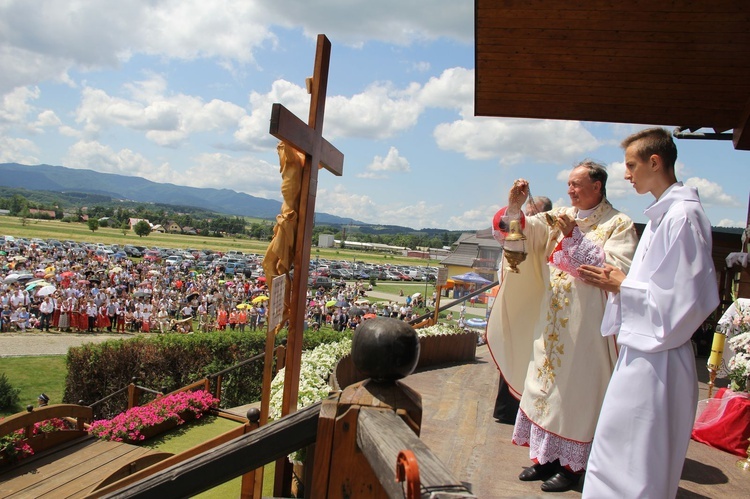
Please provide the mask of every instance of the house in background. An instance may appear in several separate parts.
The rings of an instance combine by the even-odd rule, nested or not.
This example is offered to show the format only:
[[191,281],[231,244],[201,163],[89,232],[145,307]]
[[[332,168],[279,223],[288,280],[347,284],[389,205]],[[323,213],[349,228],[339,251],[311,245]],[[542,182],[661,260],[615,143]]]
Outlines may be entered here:
[[460,275],[470,272],[477,274],[491,282],[497,281],[498,262],[502,251],[500,244],[491,236],[487,237],[483,235],[484,230],[477,233],[463,233],[454,244],[455,248],[452,253],[442,260],[442,265],[448,268],[448,282],[444,289],[449,290],[455,288],[454,295],[461,295],[470,290],[470,286],[464,283],[450,279],[450,276]]

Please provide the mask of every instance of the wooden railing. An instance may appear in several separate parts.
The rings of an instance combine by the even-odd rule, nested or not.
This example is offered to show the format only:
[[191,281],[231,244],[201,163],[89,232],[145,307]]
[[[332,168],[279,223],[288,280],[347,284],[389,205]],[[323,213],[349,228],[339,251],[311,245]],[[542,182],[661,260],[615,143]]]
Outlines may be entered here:
[[[30,408],[29,412],[15,414],[0,421],[0,436],[8,435],[20,429],[24,429],[24,437],[26,441],[36,453],[83,436],[88,435],[84,425],[93,419],[93,410],[89,407],[71,404],[56,404],[38,408]],[[33,434],[35,424],[49,419],[57,418],[74,422],[74,428],[68,429],[62,429],[46,433]]]
[[[334,497],[397,498],[435,497],[441,493],[454,498],[474,498],[471,492],[461,484],[418,437],[421,427],[422,413],[421,396],[400,381],[375,382],[369,378],[349,386],[326,399],[248,433],[202,451],[198,448],[186,458],[178,457],[125,482],[118,482],[101,491],[102,497],[181,497],[195,494],[252,471],[302,448],[313,445],[304,466],[312,473],[305,473],[305,497],[322,498]],[[260,497],[243,491],[242,497]],[[134,482],[139,476],[150,475]],[[427,337],[434,340],[441,337]]]
[[[195,382],[167,393],[165,389],[160,390],[156,390],[136,384],[137,379],[133,378],[131,382],[126,386],[121,388],[99,400],[98,400],[87,406],[93,409],[107,401],[117,396],[127,392],[127,410],[140,405],[141,397],[142,393],[149,393],[155,395],[157,398],[167,394],[202,389],[210,393],[216,398],[221,400],[222,381],[226,375],[253,362],[264,360],[264,352],[256,355],[218,372],[209,375]],[[281,345],[274,349],[275,363],[276,367],[275,372],[284,367],[286,353],[284,340]],[[216,413],[223,413],[226,411],[217,410]],[[237,418],[229,416],[232,420]]]

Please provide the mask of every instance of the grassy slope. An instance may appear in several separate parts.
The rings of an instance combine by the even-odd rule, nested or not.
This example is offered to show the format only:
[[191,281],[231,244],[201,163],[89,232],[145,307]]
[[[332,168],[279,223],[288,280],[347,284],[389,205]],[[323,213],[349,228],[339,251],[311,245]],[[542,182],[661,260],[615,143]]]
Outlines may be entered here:
[[37,357],[20,357],[0,358],[0,372],[4,372],[13,387],[21,389],[19,406],[12,410],[6,410],[0,411],[0,416],[7,416],[25,409],[28,404],[36,405],[39,394],[43,392],[50,397],[50,403],[61,403],[64,390],[66,371],[65,356],[41,356]]

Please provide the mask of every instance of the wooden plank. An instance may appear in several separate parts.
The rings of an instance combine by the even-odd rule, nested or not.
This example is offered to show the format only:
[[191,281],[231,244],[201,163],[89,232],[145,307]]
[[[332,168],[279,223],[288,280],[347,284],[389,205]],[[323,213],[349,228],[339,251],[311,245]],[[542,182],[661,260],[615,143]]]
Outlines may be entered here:
[[454,497],[472,498],[476,497],[459,481],[397,415],[390,411],[364,408],[360,408],[357,424],[357,443],[381,484],[391,498],[404,498],[404,490],[402,484],[396,482],[395,470],[398,454],[403,450],[411,450],[417,458],[421,488],[428,490],[440,491]]
[[522,8],[484,9],[479,10],[485,19],[493,20],[498,19],[520,21],[529,21],[533,20],[545,23],[560,19],[576,22],[585,27],[589,22],[606,21],[627,22],[633,24],[635,28],[643,22],[652,22],[657,21],[667,23],[699,22],[710,23],[737,22],[750,20],[750,14],[738,4],[722,9],[703,8],[699,10],[685,10],[681,8],[670,10],[662,8],[660,3],[652,2],[649,8],[634,8],[631,2],[621,2],[606,10],[593,8],[583,9],[566,9],[567,4],[561,4],[561,8],[529,9]]
[[[93,471],[111,462],[133,453],[134,450],[142,452],[141,448],[122,443],[102,441],[96,441],[79,449],[70,449],[66,452],[52,454],[42,463],[29,463],[33,467],[26,474],[13,480],[13,485],[15,492],[6,496],[11,498],[18,497],[40,497],[48,493],[56,491],[65,485],[73,482],[77,482]],[[97,481],[107,477],[104,473],[99,475]]]
[[[576,29],[553,29],[522,28],[515,26],[502,27],[487,25],[480,17],[477,21],[476,33],[480,34],[484,31],[495,34],[502,34],[507,37],[518,41],[535,40],[546,40],[550,42],[564,42],[568,40],[587,40],[593,45],[603,42],[619,41],[621,45],[644,41],[644,33],[618,30],[585,30],[580,28]],[[648,33],[650,43],[683,43],[686,48],[705,44],[722,44],[726,50],[731,50],[733,46],[739,45],[745,46],[750,38],[750,33],[740,31],[719,33],[715,32],[677,32],[663,33],[658,31]],[[479,41],[481,46],[481,36],[477,36]]]
[[[551,10],[570,11],[574,10],[585,11],[611,10],[620,9],[624,3],[620,0],[504,0],[501,4],[495,0],[477,0],[476,5],[477,10],[483,11],[498,10],[535,10],[546,11]],[[650,0],[630,0],[626,3],[632,11],[665,12],[676,10],[700,13],[718,11],[742,11],[746,4],[744,0],[712,0],[708,2],[704,0],[665,0],[657,3]]]
[[477,115],[544,119],[557,119],[665,125],[677,125],[693,127],[709,127],[721,129],[735,128],[734,114],[719,110],[708,110],[695,107],[689,107],[689,102],[680,107],[673,106],[665,107],[651,104],[647,109],[642,105],[620,105],[614,102],[606,106],[595,102],[560,102],[553,99],[544,99],[530,98],[526,100],[510,99],[488,99],[482,100],[482,96],[476,96],[475,111]]
[[145,469],[136,472],[115,482],[111,482],[108,480],[102,481],[90,496],[92,498],[102,497],[119,489],[125,486],[136,482],[144,478],[202,453],[209,451],[220,444],[224,443],[244,435],[247,432],[244,425],[232,429],[222,434],[207,441],[197,445],[185,451],[162,460]]
[[321,403],[319,402],[295,412],[288,416],[264,426],[253,432],[242,436],[169,468],[158,474],[144,479],[105,496],[109,498],[142,497],[184,497],[191,496],[234,478],[314,442],[317,430],[318,419]]
[[750,72],[746,63],[738,60],[725,61],[721,64],[702,61],[700,65],[692,64],[668,64],[669,58],[660,59],[657,57],[651,60],[643,58],[618,58],[589,56],[585,58],[565,57],[553,57],[541,56],[532,58],[511,54],[495,54],[489,53],[478,57],[477,63],[482,63],[490,66],[496,70],[508,69],[515,72],[534,71],[557,71],[561,72],[574,71],[592,71],[596,73],[619,73],[640,74],[646,70],[652,73],[677,76],[684,75],[709,79],[720,69],[725,76],[746,77]]
[[111,454],[105,454],[106,462],[93,463],[86,473],[81,474],[72,480],[50,490],[45,494],[38,494],[37,499],[45,499],[80,498],[84,497],[100,483],[114,473],[120,473],[123,468],[128,468],[132,465],[138,470],[138,464],[142,459],[147,466],[151,459],[151,454],[157,454],[154,459],[161,459],[160,453],[155,453],[147,448],[128,446],[132,447],[125,453],[113,459],[109,459]]
[[[723,82],[693,82],[689,81],[677,82],[664,77],[659,82],[655,79],[645,80],[634,77],[619,78],[614,74],[610,74],[608,79],[600,78],[587,80],[585,89],[610,89],[610,91],[640,91],[648,96],[648,91],[670,91],[688,93],[694,96],[697,92],[710,93],[720,93],[724,92],[737,96],[746,94],[748,86],[734,78]],[[486,91],[493,88],[506,92],[513,92],[531,88],[537,88],[544,90],[548,88],[569,87],[581,86],[581,76],[560,72],[550,72],[533,74],[527,73],[520,75],[505,70],[502,74],[493,71],[487,71],[477,80],[477,87]]]

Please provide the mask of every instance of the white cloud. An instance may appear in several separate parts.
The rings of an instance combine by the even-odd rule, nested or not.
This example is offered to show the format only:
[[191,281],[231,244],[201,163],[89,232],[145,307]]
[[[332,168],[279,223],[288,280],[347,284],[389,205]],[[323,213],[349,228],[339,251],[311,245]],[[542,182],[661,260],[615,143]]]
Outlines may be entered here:
[[742,221],[733,220],[724,218],[722,219],[715,225],[719,227],[724,227],[743,228],[747,226],[746,222]]
[[101,172],[133,176],[139,176],[157,182],[176,182],[174,173],[167,163],[155,165],[142,155],[129,149],[114,150],[108,146],[95,141],[79,141],[69,148],[67,156],[63,160],[63,166],[80,169],[89,169]]
[[284,26],[302,26],[306,35],[312,38],[319,33],[325,33],[332,39],[356,46],[372,40],[381,41],[398,45],[407,45],[416,41],[433,40],[442,37],[454,38],[470,43],[473,38],[473,3],[469,1],[443,0],[382,0],[375,2],[360,0],[317,0],[313,2],[303,2],[292,0],[278,0],[266,3],[268,10],[274,21]]
[[0,135],[0,162],[4,163],[11,162],[15,162],[23,164],[36,164],[40,162],[36,156],[39,152],[38,147],[30,140],[26,139],[6,137]]
[[721,185],[703,178],[695,177],[690,177],[684,183],[686,185],[694,187],[698,190],[702,204],[709,206],[739,207],[743,205],[729,194],[725,193]]
[[57,127],[61,125],[61,121],[54,111],[50,110],[44,110],[37,115],[37,119],[33,126],[38,129],[49,127]]
[[580,159],[586,153],[598,147],[597,139],[578,122],[486,118],[476,117],[438,125],[434,131],[435,140],[441,149],[459,152],[473,160],[484,160],[497,158],[501,165],[513,165],[525,160],[551,164],[569,163],[576,159]]
[[[271,107],[273,103],[280,103],[296,116],[306,123],[309,112],[310,97],[304,88],[284,80],[276,80],[268,93],[264,94],[253,91],[249,97],[251,113],[240,118],[238,127],[233,136],[237,142],[236,148],[257,151],[275,149],[278,140],[268,133]],[[325,136],[329,135],[327,127],[323,129]]]
[[218,66],[233,72],[240,66],[255,63],[254,53],[260,46],[276,46],[278,40],[271,30],[274,25],[301,29],[312,39],[319,33],[326,33],[333,41],[359,47],[372,40],[403,45],[446,37],[470,43],[473,37],[473,3],[466,1],[444,0],[384,0],[375,3],[362,0],[319,0],[315,2],[246,0],[145,0],[114,3],[109,0],[89,0],[85,2],[62,2],[55,0],[6,0],[0,4],[0,65],[4,70],[0,75],[0,93],[16,87],[50,80],[70,83],[69,71],[114,68],[137,54],[185,60],[213,58]]
[[439,227],[445,227],[451,230],[479,230],[491,226],[492,218],[501,206],[498,205],[489,205],[468,210],[459,215],[454,216],[449,218],[447,223],[441,223]]
[[33,111],[33,107],[29,101],[38,99],[41,91],[36,87],[18,87],[9,92],[5,93],[2,98],[2,104],[0,107],[0,125],[13,126],[23,125],[27,120],[28,115]]
[[242,108],[232,103],[215,99],[206,103],[201,98],[182,94],[166,95],[166,83],[161,76],[152,76],[151,79],[132,83],[126,86],[133,99],[109,96],[104,90],[87,87],[83,89],[81,102],[76,112],[76,121],[83,125],[84,131],[94,137],[102,130],[117,126],[144,132],[147,139],[161,146],[174,147],[184,141],[193,133],[214,130],[220,131],[234,128],[246,113]]
[[325,135],[345,137],[354,137],[376,139],[383,139],[392,137],[414,126],[423,110],[423,106],[415,98],[419,89],[417,84],[412,84],[402,91],[387,83],[376,83],[366,88],[364,92],[358,93],[349,98],[341,96],[333,96],[326,101],[326,122]]
[[375,156],[374,161],[365,168],[365,172],[357,175],[357,177],[379,179],[388,177],[382,172],[397,172],[408,173],[410,170],[410,165],[408,160],[400,155],[397,148],[391,146],[385,158],[379,156]]
[[199,58],[215,58],[220,66],[231,69],[234,63],[245,64],[254,62],[253,51],[259,46],[277,41],[267,24],[271,22],[261,1],[233,0],[216,0],[209,2],[197,0],[146,0],[115,3],[108,0],[89,0],[85,2],[61,2],[54,0],[9,0],[0,4],[0,32],[4,35],[0,45],[0,65],[5,69],[0,75],[0,92],[19,86],[46,80],[69,81],[67,73],[72,69],[86,70],[117,67],[120,63],[139,53],[188,60]]
[[235,157],[222,153],[213,153],[211,154],[202,154],[192,159],[196,165],[189,167],[186,172],[179,174],[179,184],[202,188],[227,188],[259,197],[270,199],[280,199],[280,185],[281,181],[278,165],[272,165],[267,162],[250,157]]
[[342,217],[354,219],[370,223],[380,223],[398,225],[415,228],[434,227],[444,227],[444,220],[439,216],[444,205],[422,201],[411,204],[390,204],[386,206],[380,205],[367,195],[355,193],[342,184],[338,184],[331,189],[319,189],[317,197],[316,211],[321,211]]
[[439,77],[431,77],[419,93],[419,99],[424,105],[432,107],[454,109],[458,110],[464,118],[470,118],[473,114],[474,86],[474,70],[458,67],[445,70]]

